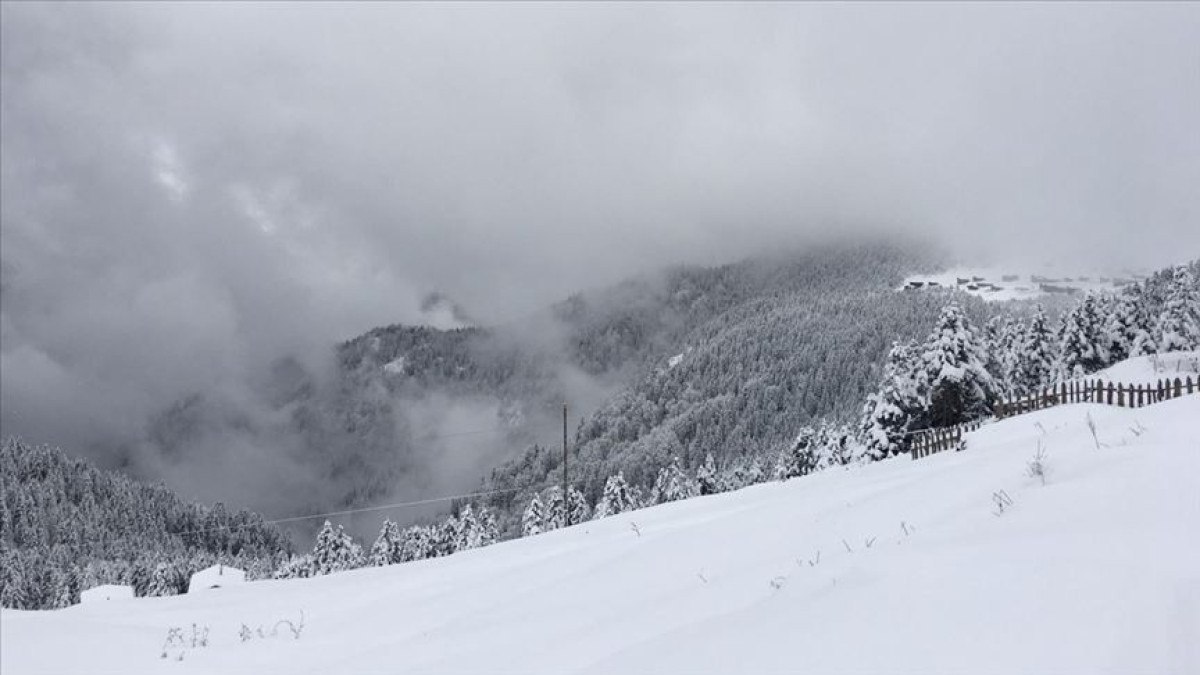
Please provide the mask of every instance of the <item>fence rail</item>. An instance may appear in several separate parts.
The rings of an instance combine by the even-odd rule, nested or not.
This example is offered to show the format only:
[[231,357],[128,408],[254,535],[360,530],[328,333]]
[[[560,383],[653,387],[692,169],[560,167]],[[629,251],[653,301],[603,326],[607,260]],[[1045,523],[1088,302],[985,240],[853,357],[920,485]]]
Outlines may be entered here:
[[950,427],[936,428],[925,430],[914,435],[911,444],[911,455],[914,460],[947,450],[959,447],[964,433],[978,429],[984,420],[975,420]]
[[[1064,383],[1027,396],[996,403],[994,407],[995,418],[1004,418],[1064,404],[1088,402],[1135,408],[1200,392],[1200,376],[1195,381],[1190,376],[1161,379],[1155,384],[1135,385],[1107,382],[1100,380]],[[977,420],[950,427],[930,429],[916,433],[912,438],[911,455],[913,460],[960,447],[963,433],[978,429],[985,420]]]
[[1136,408],[1193,393],[1200,389],[1200,381],[1194,382],[1190,376],[1185,379],[1178,378],[1159,379],[1157,384],[1135,385],[1106,382],[1098,380],[1064,383],[1027,396],[995,404],[995,413],[998,419],[1063,404],[1088,402]]

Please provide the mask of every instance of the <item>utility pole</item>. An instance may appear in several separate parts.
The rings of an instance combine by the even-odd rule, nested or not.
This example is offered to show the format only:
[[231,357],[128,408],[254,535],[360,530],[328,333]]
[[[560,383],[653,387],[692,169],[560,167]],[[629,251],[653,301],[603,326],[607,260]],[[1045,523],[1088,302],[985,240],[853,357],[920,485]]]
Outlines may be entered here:
[[562,465],[563,469],[562,478],[562,491],[564,514],[564,524],[568,510],[567,491],[568,485],[568,463],[567,417],[568,413],[566,401],[563,405],[563,460]]

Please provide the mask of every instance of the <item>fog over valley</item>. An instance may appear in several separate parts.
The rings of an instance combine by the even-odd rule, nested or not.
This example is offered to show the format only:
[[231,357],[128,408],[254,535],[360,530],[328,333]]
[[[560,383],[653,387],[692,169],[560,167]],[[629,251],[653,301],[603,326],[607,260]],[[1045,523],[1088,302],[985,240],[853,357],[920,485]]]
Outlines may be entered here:
[[[444,495],[546,474],[561,436],[561,404],[569,401],[571,443],[587,450],[595,473],[637,454],[660,463],[714,445],[749,456],[768,451],[812,419],[855,417],[892,341],[925,336],[945,298],[895,290],[907,275],[975,264],[1026,270],[1050,263],[1089,271],[1154,270],[1200,256],[1200,11],[1192,4],[880,4],[545,4],[9,4],[0,5],[0,419],[3,435],[47,444],[197,499],[253,509],[272,517]],[[963,311],[982,323],[1001,310],[969,297]]]

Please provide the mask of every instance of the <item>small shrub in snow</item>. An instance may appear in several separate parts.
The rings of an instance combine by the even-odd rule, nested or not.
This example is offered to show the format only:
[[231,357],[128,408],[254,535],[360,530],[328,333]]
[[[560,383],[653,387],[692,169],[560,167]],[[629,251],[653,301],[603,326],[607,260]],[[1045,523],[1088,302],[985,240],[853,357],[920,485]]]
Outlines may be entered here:
[[173,654],[176,661],[183,661],[184,651],[188,649],[194,649],[208,647],[209,626],[201,627],[194,623],[191,626],[190,636],[185,635],[183,627],[170,627],[162,647],[160,658],[166,659]]
[[1048,469],[1046,462],[1047,458],[1043,442],[1039,439],[1034,457],[1027,463],[1027,473],[1030,477],[1039,479],[1044,487],[1046,480],[1046,476]]
[[268,633],[261,625],[253,629],[243,622],[239,631],[239,638],[243,643],[247,642],[257,636],[260,640],[270,637],[277,637],[281,634],[279,629],[284,628],[292,635],[293,639],[298,640],[305,627],[304,613],[301,609],[298,619],[294,620],[287,618],[277,620]]
[[1086,423],[1093,438],[1095,445],[1098,450],[1104,445],[1099,441],[1095,423],[1089,412],[1086,415]]
[[1014,503],[1010,496],[1004,490],[1000,490],[993,493],[992,497],[993,501],[997,508],[993,513],[994,515],[999,516],[1003,514],[1006,508],[1013,505]]

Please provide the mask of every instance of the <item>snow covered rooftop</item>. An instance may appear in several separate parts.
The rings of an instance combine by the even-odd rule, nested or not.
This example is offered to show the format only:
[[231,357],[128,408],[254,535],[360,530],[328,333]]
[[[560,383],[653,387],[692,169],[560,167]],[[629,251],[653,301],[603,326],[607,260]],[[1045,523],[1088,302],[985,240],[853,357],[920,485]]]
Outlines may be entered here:
[[133,599],[135,595],[132,586],[106,584],[87,589],[81,592],[81,603],[88,604],[113,600]]
[[245,571],[236,568],[220,565],[215,565],[199,571],[192,575],[189,584],[188,593],[199,591],[239,584],[245,582]]
[[1141,278],[1143,274],[1126,272],[1118,274],[1065,273],[1060,271],[1044,271],[1040,273],[1023,272],[1005,268],[956,267],[939,273],[909,275],[897,290],[911,291],[931,289],[956,289],[979,297],[988,301],[1002,301],[1033,298],[1050,294],[1072,295],[1092,291],[1114,291]]

